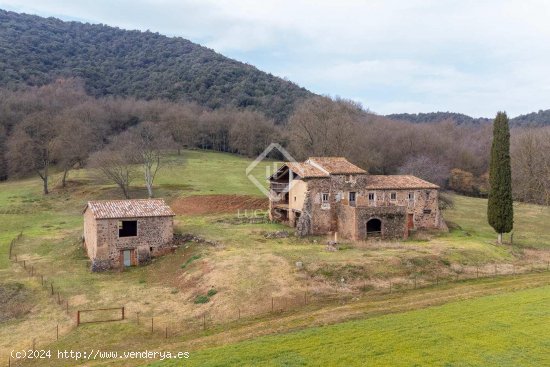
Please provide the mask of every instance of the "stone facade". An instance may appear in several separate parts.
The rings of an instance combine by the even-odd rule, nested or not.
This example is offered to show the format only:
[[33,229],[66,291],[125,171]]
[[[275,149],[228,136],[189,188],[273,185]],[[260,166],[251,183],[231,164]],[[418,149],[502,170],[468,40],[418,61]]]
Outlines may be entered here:
[[[123,268],[124,251],[129,251],[131,265],[141,265],[149,263],[152,257],[162,255],[171,249],[173,238],[173,215],[136,217],[132,216],[116,218],[99,218],[88,206],[84,212],[84,242],[87,253],[92,262],[92,271],[100,271],[112,268]],[[121,226],[124,221],[135,222],[137,229],[135,235],[126,236],[122,235]]]
[[[286,175],[283,167],[279,176],[272,176],[272,198],[270,202],[270,213],[272,219],[286,222],[295,227],[297,235],[318,235],[338,232],[339,237],[354,239],[365,239],[370,237],[395,238],[406,238],[411,230],[445,227],[438,206],[438,187],[413,176],[374,176],[363,173],[344,174],[334,173],[324,170],[324,176],[315,172],[309,177],[305,174],[300,175],[300,165],[288,166],[297,171]],[[275,188],[279,188],[287,178],[288,190],[276,192]],[[302,172],[311,172],[311,170],[303,169]],[[286,210],[287,214],[280,215]]]

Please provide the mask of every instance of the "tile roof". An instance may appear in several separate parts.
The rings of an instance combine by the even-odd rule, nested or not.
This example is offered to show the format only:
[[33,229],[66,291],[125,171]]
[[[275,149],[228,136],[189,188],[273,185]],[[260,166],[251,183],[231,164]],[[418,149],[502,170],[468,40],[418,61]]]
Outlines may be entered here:
[[366,184],[365,188],[370,189],[438,189],[439,186],[426,181],[411,175],[368,175],[366,179]]
[[89,208],[96,219],[134,218],[145,217],[157,217],[174,216],[175,214],[163,199],[133,199],[131,200],[111,200],[89,201],[85,209],[86,210]]
[[355,165],[349,162],[346,158],[342,157],[311,157],[304,163],[307,163],[320,166],[321,167],[330,174],[364,174],[368,172]]
[[309,164],[296,162],[287,162],[286,165],[291,170],[298,175],[303,178],[320,177],[327,177],[330,175],[325,172],[314,166]]

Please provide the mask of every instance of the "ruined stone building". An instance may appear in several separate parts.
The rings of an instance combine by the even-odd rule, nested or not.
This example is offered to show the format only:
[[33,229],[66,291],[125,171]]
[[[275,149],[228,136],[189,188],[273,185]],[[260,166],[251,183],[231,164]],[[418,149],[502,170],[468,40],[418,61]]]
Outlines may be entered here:
[[152,257],[165,253],[171,248],[173,237],[173,218],[175,214],[167,204],[161,199],[142,199],[138,200],[119,200],[89,201],[84,211],[84,244],[88,255],[92,262],[92,271],[99,271],[111,268],[120,268],[148,263]]
[[438,186],[411,175],[372,175],[341,157],[312,157],[303,162],[289,162],[284,164],[269,178],[270,190],[270,219],[283,222],[295,227],[298,235],[315,235],[336,233],[341,237],[352,239],[364,239],[372,237],[391,238],[407,238],[411,230],[430,228],[440,228],[444,226],[438,206]]

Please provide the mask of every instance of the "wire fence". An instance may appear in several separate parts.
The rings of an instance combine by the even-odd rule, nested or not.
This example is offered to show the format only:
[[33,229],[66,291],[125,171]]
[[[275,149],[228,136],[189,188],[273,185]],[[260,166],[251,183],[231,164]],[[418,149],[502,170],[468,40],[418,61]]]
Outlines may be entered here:
[[[266,297],[262,302],[235,307],[234,312],[225,311],[222,316],[212,312],[204,312],[197,316],[184,318],[166,312],[158,314],[124,306],[111,307],[96,309],[81,310],[69,303],[68,291],[63,292],[47,275],[41,273],[37,265],[15,254],[15,245],[24,236],[21,232],[10,244],[9,259],[26,271],[27,275],[37,281],[55,304],[75,322],[69,327],[60,328],[59,323],[52,332],[52,339],[37,341],[34,337],[29,343],[30,350],[36,350],[39,344],[45,346],[58,340],[61,336],[69,333],[82,324],[94,322],[125,322],[134,323],[145,333],[157,338],[178,338],[191,335],[224,325],[242,322],[249,322],[255,319],[268,316],[276,318],[285,316],[287,312],[297,311],[306,307],[317,308],[321,306],[348,302],[358,297],[369,296],[373,297],[382,295],[476,279],[489,278],[550,271],[550,261],[539,261],[496,264],[486,264],[478,266],[463,266],[455,270],[441,269],[430,274],[413,274],[406,278],[371,281],[367,279],[351,288],[343,285],[337,292],[325,292],[308,290],[283,297]],[[82,319],[83,313],[106,312],[115,311],[118,316],[87,320]],[[7,366],[18,366],[23,360],[13,361],[10,356]]]

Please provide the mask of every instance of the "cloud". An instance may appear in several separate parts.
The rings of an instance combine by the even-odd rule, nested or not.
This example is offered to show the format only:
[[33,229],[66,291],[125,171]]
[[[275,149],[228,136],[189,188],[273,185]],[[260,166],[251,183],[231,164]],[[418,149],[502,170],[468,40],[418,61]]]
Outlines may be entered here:
[[550,23],[546,18],[550,11],[550,3],[542,0],[508,1],[440,0],[372,0],[368,1],[288,0],[240,1],[218,0],[134,0],[80,2],[74,1],[0,0],[0,7],[44,15],[53,15],[68,19],[80,19],[133,29],[150,30],[173,36],[180,36],[205,45],[231,57],[256,65],[261,69],[292,80],[316,92],[357,99],[379,113],[449,110],[480,116],[492,116],[498,109],[506,109],[513,115],[550,107],[550,65],[544,61],[550,58]]

